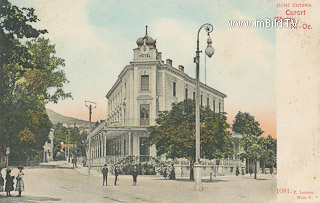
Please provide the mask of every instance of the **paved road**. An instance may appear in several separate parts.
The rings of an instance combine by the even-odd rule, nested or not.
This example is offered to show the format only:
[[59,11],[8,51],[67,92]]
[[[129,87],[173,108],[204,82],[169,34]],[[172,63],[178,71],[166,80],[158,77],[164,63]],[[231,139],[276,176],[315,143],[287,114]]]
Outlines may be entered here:
[[[276,176],[266,175],[258,175],[259,180],[254,180],[253,177],[245,176],[234,177],[236,176],[215,177],[213,183],[207,180],[203,180],[204,191],[200,192],[193,191],[194,182],[185,179],[171,180],[165,180],[160,177],[154,176],[138,176],[138,181],[137,186],[132,186],[132,176],[118,176],[118,186],[113,186],[114,177],[111,175],[108,180],[108,186],[102,186],[102,179],[101,175],[93,171],[93,175],[89,176],[81,174],[87,171],[85,168],[77,170],[73,170],[70,166],[55,163],[55,165],[45,165],[40,167],[30,168],[26,168],[24,180],[26,189],[21,198],[15,197],[5,197],[5,193],[0,193],[0,202],[50,202],[54,203],[67,202],[143,202],[224,202],[239,202],[237,203],[246,202],[275,202],[276,198],[275,192],[276,188]],[[12,173],[14,175],[19,172],[15,168]],[[17,196],[17,191],[12,194]]]

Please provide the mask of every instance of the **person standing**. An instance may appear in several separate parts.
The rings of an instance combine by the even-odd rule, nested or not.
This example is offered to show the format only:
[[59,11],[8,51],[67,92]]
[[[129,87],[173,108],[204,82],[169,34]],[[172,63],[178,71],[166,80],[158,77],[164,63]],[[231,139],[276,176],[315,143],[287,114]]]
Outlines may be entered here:
[[238,176],[240,172],[239,171],[239,167],[237,165],[236,170],[236,176]]
[[133,175],[133,186],[136,186],[137,180],[137,174],[138,176],[137,171],[136,165],[133,170],[132,177]]
[[1,170],[3,169],[0,167],[0,192],[3,192],[4,190],[4,180],[2,176]]
[[103,187],[105,182],[106,182],[106,187],[107,185],[107,181],[108,171],[107,164],[104,164],[104,166],[102,170],[103,178]]
[[170,168],[171,168],[171,170],[170,174],[169,179],[173,180],[177,179],[175,177],[175,168],[173,162]]
[[19,193],[18,197],[22,197],[21,196],[22,191],[24,191],[24,183],[23,179],[24,173],[21,171],[25,168],[22,166],[21,166],[16,167],[20,170],[19,171],[17,178],[16,176],[17,183],[16,181],[16,187],[15,191],[18,191]]
[[117,166],[115,166],[114,172],[115,176],[115,180],[114,185],[118,184],[117,183],[118,171]]
[[12,169],[11,168],[7,168],[6,173],[6,179],[5,190],[7,194],[5,195],[10,196],[11,196],[10,192],[14,190],[14,181],[13,181],[15,177],[10,175]]
[[166,179],[168,175],[167,172],[167,168],[165,168],[163,174],[164,179]]

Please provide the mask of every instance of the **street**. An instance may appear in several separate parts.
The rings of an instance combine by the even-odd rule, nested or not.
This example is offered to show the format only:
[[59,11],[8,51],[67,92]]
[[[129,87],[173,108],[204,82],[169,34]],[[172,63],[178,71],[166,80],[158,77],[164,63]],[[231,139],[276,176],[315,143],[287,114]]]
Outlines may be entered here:
[[[90,176],[85,175],[88,169],[80,166],[75,171],[71,165],[64,162],[52,162],[34,167],[28,167],[24,170],[25,176],[24,175],[25,190],[22,194],[22,197],[17,197],[17,192],[12,192],[13,197],[5,197],[5,192],[0,193],[0,202],[54,202],[58,203],[63,202],[220,202],[260,202],[276,202],[276,176],[258,174],[258,179],[256,180],[247,175],[243,176],[224,176],[214,177],[212,182],[205,176],[203,180],[203,192],[197,192],[193,190],[194,183],[186,179],[169,180],[165,180],[160,176],[138,176],[137,186],[132,186],[132,176],[126,175],[120,175],[118,178],[118,186],[113,186],[114,176],[109,173],[108,180],[108,186],[102,186],[102,175],[93,169]],[[15,167],[10,174],[15,175],[19,172]],[[4,176],[4,171],[1,172]]]

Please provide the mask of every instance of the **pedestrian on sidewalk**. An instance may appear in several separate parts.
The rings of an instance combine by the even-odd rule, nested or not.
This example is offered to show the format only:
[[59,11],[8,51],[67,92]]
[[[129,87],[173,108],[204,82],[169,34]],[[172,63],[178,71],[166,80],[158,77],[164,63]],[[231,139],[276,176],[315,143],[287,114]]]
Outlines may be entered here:
[[166,179],[168,175],[167,172],[167,168],[165,168],[163,174],[164,179]]
[[175,168],[173,162],[170,168],[171,170],[170,174],[169,179],[174,180],[176,179],[175,174]]
[[2,173],[1,172],[2,168],[0,166],[0,192],[3,192],[4,190],[4,178],[2,177]]
[[7,168],[6,173],[6,181],[5,188],[6,194],[7,196],[11,196],[10,192],[14,190],[14,179],[15,177],[10,175],[12,169],[11,168]]
[[24,173],[21,171],[25,168],[22,166],[21,166],[16,167],[20,170],[19,171],[17,178],[16,176],[17,183],[16,181],[16,187],[15,191],[18,191],[19,193],[18,197],[22,197],[21,196],[22,191],[24,191],[24,183],[23,179]]
[[133,173],[132,172],[133,180],[133,186],[136,186],[137,180],[137,174],[138,176],[137,172],[137,168],[138,167],[134,166]]
[[236,170],[236,176],[238,176],[240,172],[239,171],[239,167],[237,165]]
[[117,185],[117,181],[118,173],[117,165],[115,165],[114,172],[115,176],[115,180],[114,185]]
[[108,171],[107,164],[104,164],[104,166],[102,170],[103,178],[103,187],[105,182],[106,182],[106,187],[107,185],[107,181]]

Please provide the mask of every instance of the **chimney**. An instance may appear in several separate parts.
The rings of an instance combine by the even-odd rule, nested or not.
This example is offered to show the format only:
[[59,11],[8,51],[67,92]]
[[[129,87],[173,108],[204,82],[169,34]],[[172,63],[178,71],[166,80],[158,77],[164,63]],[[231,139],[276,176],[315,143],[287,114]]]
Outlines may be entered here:
[[184,72],[184,66],[180,65],[179,64],[178,69],[182,72]]
[[158,55],[158,61],[160,61],[161,63],[162,59],[162,52],[159,52]]
[[170,59],[166,59],[166,64],[170,65],[171,67],[172,65],[172,60]]

